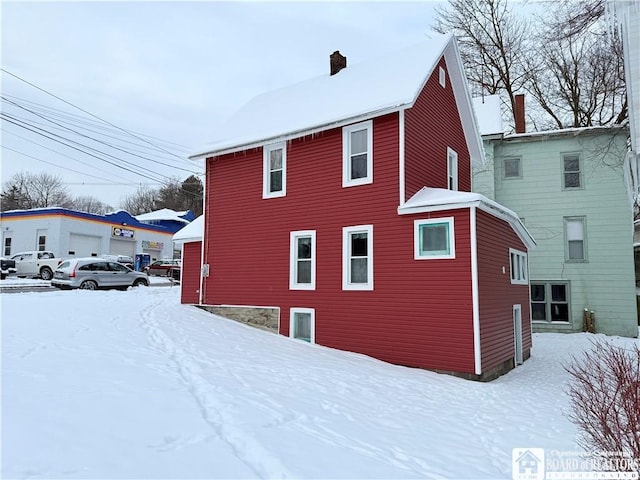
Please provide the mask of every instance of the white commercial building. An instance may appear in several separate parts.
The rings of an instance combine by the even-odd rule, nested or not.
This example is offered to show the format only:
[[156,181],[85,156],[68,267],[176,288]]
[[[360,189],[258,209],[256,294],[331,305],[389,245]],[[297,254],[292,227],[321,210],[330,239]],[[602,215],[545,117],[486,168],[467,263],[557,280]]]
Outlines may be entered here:
[[[120,211],[104,215],[97,215],[60,208],[43,208],[40,209],[7,211],[0,214],[0,226],[2,233],[2,254],[6,257],[22,251],[39,250],[53,251],[56,255],[63,258],[93,256],[108,254],[134,256],[138,254],[149,254],[152,260],[173,257],[173,245],[172,236],[179,227],[176,223],[166,225],[156,222],[152,224],[138,220],[125,211]],[[184,225],[188,224],[189,220],[184,219]]]

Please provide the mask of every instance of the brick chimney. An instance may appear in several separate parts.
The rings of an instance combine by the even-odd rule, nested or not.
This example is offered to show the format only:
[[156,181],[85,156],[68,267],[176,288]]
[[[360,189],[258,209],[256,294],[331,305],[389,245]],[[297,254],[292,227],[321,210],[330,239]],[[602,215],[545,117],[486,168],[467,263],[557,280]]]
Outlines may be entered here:
[[524,94],[518,94],[514,96],[515,103],[514,108],[515,129],[515,133],[526,133],[525,120],[525,111]]
[[345,56],[341,55],[339,51],[334,51],[330,56],[330,75],[332,76],[336,74],[341,70],[347,67],[347,59]]

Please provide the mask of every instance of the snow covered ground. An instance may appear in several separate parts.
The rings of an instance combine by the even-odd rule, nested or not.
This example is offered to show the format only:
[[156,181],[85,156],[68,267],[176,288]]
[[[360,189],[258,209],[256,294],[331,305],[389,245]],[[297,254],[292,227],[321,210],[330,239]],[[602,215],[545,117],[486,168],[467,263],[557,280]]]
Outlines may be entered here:
[[[577,450],[575,428],[566,418],[568,407],[562,362],[589,346],[590,335],[535,334],[533,356],[524,365],[491,383],[478,383],[429,372],[386,364],[364,356],[330,349],[271,334],[179,304],[179,288],[140,288],[127,291],[56,291],[2,294],[2,478],[150,479],[171,478],[429,478],[464,479],[511,478],[513,447]],[[619,344],[638,340],[614,338]]]

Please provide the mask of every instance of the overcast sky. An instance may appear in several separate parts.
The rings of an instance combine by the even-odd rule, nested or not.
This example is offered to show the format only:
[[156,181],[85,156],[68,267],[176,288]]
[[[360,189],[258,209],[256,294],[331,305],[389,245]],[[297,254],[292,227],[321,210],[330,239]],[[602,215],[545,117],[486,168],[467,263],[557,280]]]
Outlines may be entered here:
[[[185,161],[187,155],[214,138],[216,126],[255,95],[329,72],[329,54],[338,49],[354,64],[424,40],[430,34],[436,2],[166,2],[1,2],[2,68],[36,86],[28,84],[3,71],[2,76],[2,182],[18,171],[55,173],[63,177],[72,195],[91,195],[115,207],[142,183],[154,184],[167,177],[187,178],[189,171],[202,172],[202,164]],[[39,87],[121,128],[135,132],[144,142],[96,120],[35,87]],[[68,129],[80,130],[85,124],[93,129],[81,132],[88,137],[75,137]],[[103,143],[94,145],[89,137],[99,137]],[[137,158],[121,151],[135,149]],[[104,143],[117,144],[121,150],[114,150]],[[76,149],[60,144],[72,142]],[[163,140],[184,146],[167,145]],[[67,116],[80,114],[84,119]]]

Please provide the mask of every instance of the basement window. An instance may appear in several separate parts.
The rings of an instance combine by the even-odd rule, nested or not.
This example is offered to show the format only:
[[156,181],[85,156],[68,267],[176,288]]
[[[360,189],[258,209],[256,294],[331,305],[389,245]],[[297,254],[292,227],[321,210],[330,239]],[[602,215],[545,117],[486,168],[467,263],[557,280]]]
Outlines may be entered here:
[[305,341],[311,343],[315,343],[315,310],[310,308],[292,308],[290,312],[290,322],[289,337]]

